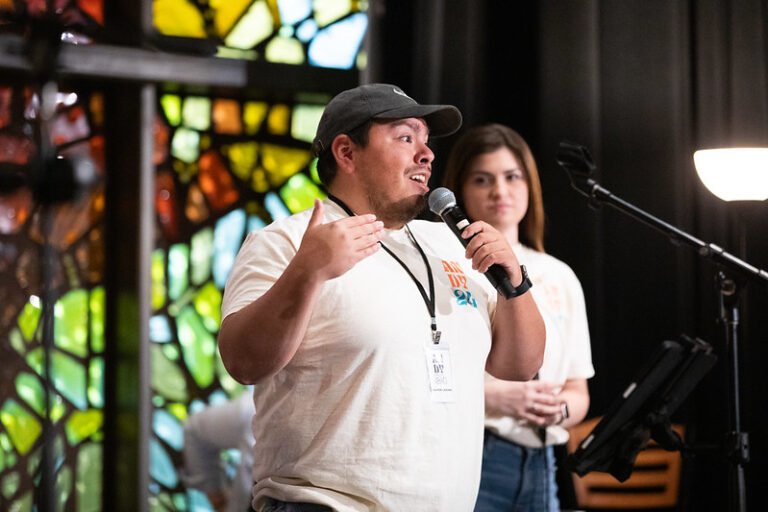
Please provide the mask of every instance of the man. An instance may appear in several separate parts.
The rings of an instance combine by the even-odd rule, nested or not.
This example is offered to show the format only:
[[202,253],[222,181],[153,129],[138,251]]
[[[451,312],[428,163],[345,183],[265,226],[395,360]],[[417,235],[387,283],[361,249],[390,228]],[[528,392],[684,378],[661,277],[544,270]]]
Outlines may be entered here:
[[453,134],[461,125],[461,115],[454,106],[420,105],[394,85],[372,84],[341,92],[325,107],[314,143],[319,172],[331,195],[311,211],[302,212],[250,235],[243,245],[225,289],[219,345],[222,358],[229,372],[242,383],[256,383],[254,432],[256,436],[254,507],[258,510],[418,511],[467,511],[473,508],[478,487],[483,436],[483,396],[484,368],[498,378],[528,380],[540,369],[544,348],[544,324],[529,293],[505,301],[481,274],[493,263],[503,266],[515,286],[525,280],[516,257],[502,235],[488,224],[476,221],[463,231],[471,239],[465,251],[445,224],[411,220],[424,208],[434,154],[428,145],[429,137]]

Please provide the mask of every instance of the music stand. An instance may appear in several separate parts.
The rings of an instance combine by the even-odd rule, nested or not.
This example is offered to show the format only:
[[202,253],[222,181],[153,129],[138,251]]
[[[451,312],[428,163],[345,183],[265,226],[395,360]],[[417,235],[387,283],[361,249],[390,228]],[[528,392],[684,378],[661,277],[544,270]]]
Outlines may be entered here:
[[582,476],[591,471],[601,471],[609,473],[622,483],[630,476],[638,453],[651,437],[667,450],[681,450],[684,443],[672,429],[670,416],[716,362],[717,358],[712,352],[712,347],[704,341],[681,335],[679,341],[666,340],[660,345],[625,390],[613,403],[601,420],[581,442],[573,454],[567,456],[566,467]]

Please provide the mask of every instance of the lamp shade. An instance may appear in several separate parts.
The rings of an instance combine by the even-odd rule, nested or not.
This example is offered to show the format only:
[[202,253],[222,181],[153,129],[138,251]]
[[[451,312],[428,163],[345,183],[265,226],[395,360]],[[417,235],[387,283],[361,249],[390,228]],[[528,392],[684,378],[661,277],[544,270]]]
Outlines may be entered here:
[[708,189],[716,196],[726,201],[753,200],[763,200],[768,199],[768,148],[723,148],[721,149],[709,149],[699,150],[694,153],[694,162],[699,178]]

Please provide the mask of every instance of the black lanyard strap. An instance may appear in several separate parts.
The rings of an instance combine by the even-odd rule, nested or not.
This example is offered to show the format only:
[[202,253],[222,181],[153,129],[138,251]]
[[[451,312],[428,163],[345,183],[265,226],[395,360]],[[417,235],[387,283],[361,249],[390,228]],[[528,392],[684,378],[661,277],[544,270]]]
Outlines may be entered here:
[[[431,320],[432,339],[434,344],[438,344],[440,340],[441,334],[437,329],[434,284],[434,280],[430,264],[426,255],[407,224],[405,228],[409,237],[421,256],[426,268],[428,278],[429,292],[429,296],[422,284],[404,262],[390,249],[383,242],[379,241],[381,246],[391,257],[395,259],[411,278],[420,293],[429,313]],[[355,216],[354,212],[340,199],[328,193],[329,199],[336,203],[340,207],[350,216]]]

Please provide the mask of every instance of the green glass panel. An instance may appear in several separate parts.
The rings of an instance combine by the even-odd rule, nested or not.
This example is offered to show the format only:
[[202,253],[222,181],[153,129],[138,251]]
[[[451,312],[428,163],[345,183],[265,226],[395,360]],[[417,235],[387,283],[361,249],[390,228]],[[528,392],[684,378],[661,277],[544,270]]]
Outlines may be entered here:
[[318,184],[321,184],[321,182],[318,171],[317,166],[318,159],[317,158],[313,158],[312,162],[311,162],[309,170],[313,180],[314,181]]
[[56,477],[56,481],[55,485],[56,491],[56,510],[61,511],[65,511],[65,505],[72,491],[72,469],[68,466],[63,466],[59,471]]
[[14,327],[9,334],[9,340],[12,347],[18,354],[23,355],[26,353],[26,345],[22,335],[20,329]]
[[54,333],[55,344],[61,349],[77,356],[82,357],[86,356],[88,352],[87,342],[88,338],[88,294],[86,290],[78,289],[67,293],[58,300],[54,308]]
[[42,383],[37,376],[27,373],[20,373],[15,380],[16,390],[19,395],[38,415],[43,416],[45,412],[44,401],[44,391]]
[[165,277],[165,252],[161,249],[153,250],[151,267],[152,287],[152,307],[156,310],[164,306],[166,294]]
[[101,494],[102,496],[102,466],[103,460],[102,445],[95,443],[88,443],[81,446],[77,453],[77,466],[76,487],[77,503],[76,509],[80,512],[102,511]]
[[185,402],[189,400],[186,381],[183,373],[180,368],[166,357],[159,345],[152,344],[150,349],[151,353],[151,365],[152,385],[154,390],[169,400],[181,402]]
[[233,29],[225,39],[226,46],[239,49],[249,49],[254,47],[269,37],[273,32],[274,28],[272,16],[266,1],[262,0],[257,0],[245,14],[240,19]]
[[104,360],[100,357],[95,357],[89,361],[89,377],[87,393],[89,402],[92,406],[100,408],[104,406]]
[[37,328],[41,312],[41,308],[39,299],[33,296],[28,303],[26,303],[18,317],[18,324],[24,339],[28,341],[32,339]]
[[252,135],[256,134],[259,130],[265,118],[268,111],[268,104],[264,102],[249,102],[245,104],[243,111],[243,119],[247,134]]
[[167,406],[167,411],[179,420],[179,421],[184,422],[188,417],[187,406],[184,404],[176,403],[172,403]]
[[178,126],[181,121],[181,99],[178,95],[166,94],[161,97],[160,102],[167,120],[173,126]]
[[8,399],[4,404],[0,412],[0,420],[5,428],[17,452],[22,455],[26,455],[37,440],[42,431],[42,426],[39,420],[12,399]]
[[214,357],[216,350],[215,339],[205,328],[199,317],[191,307],[185,307],[177,317],[178,338],[182,347],[184,361],[192,376],[201,388],[206,388],[212,383],[214,375]]
[[259,145],[255,142],[243,142],[230,145],[227,152],[231,169],[234,174],[243,181],[247,181],[256,164]]
[[175,244],[169,248],[168,265],[168,274],[169,288],[168,295],[173,300],[179,299],[188,287],[189,247],[185,244]]
[[68,355],[57,351],[53,351],[51,358],[52,379],[55,389],[75,405],[80,410],[87,408],[86,389],[86,372],[84,367],[77,361],[72,358]]
[[31,350],[27,353],[26,358],[27,363],[38,375],[42,375],[43,359],[43,352],[41,347],[38,347]]
[[200,316],[206,328],[211,332],[217,332],[221,321],[221,302],[222,296],[221,291],[211,282],[209,282],[199,290],[194,300],[194,305],[195,309]]
[[309,179],[306,175],[299,173],[290,178],[280,190],[280,195],[283,200],[292,213],[297,213],[313,206],[314,200],[317,198],[323,199],[325,195],[313,181]]
[[50,395],[50,414],[51,420],[55,423],[59,421],[65,414],[67,409],[62,397],[58,394]]
[[11,497],[18,490],[20,482],[20,477],[18,473],[14,471],[5,476],[2,481],[2,492],[3,496],[7,499]]
[[192,236],[191,243],[191,280],[194,285],[199,285],[206,281],[211,275],[214,233],[212,228],[207,227]]
[[175,493],[172,497],[175,509],[180,512],[188,510],[187,505],[187,499],[184,493]]
[[291,37],[276,37],[267,44],[265,51],[265,56],[268,61],[278,63],[298,65],[305,63],[305,57],[304,48],[301,42]]
[[308,165],[312,158],[311,153],[307,150],[291,148],[269,144],[264,144],[262,151],[262,162],[269,176],[269,180],[272,186],[281,186],[287,179],[295,174]]
[[200,150],[200,137],[198,131],[183,128],[176,129],[171,142],[171,154],[175,157],[183,162],[190,163],[196,162],[199,156]]
[[91,409],[86,411],[74,411],[68,419],[65,425],[65,431],[70,445],[76,445],[100,430],[103,424],[103,414],[101,410]]
[[325,106],[317,105],[298,105],[294,108],[291,123],[291,136],[295,139],[303,141],[311,144],[314,138],[318,124]]
[[189,97],[184,100],[182,110],[182,122],[185,127],[203,131],[207,130],[210,126],[211,122],[211,99],[204,97]]
[[202,14],[193,4],[187,0],[154,0],[152,9],[154,25],[160,33],[171,36],[194,37],[201,38],[206,36],[205,23]]
[[9,510],[15,512],[25,512],[33,510],[32,506],[33,504],[33,496],[32,491],[29,491],[20,498],[11,503]]
[[102,353],[104,349],[105,308],[106,306],[105,292],[103,286],[98,286],[91,290],[89,303],[90,311],[90,329],[91,339],[90,341],[93,352]]
[[179,351],[176,345],[170,344],[166,344],[162,346],[162,350],[165,355],[170,361],[177,362],[179,358]]

